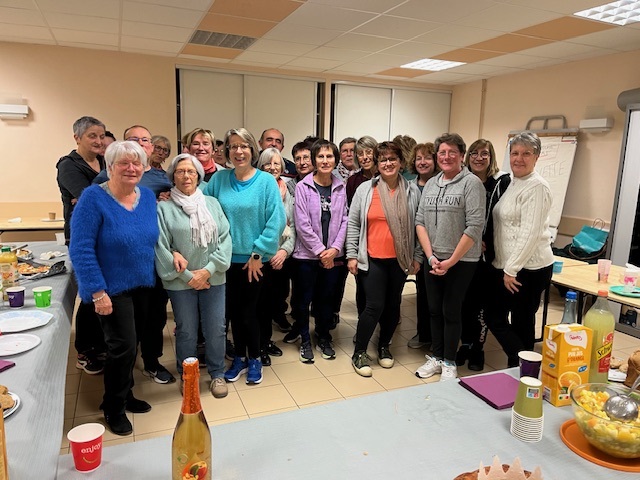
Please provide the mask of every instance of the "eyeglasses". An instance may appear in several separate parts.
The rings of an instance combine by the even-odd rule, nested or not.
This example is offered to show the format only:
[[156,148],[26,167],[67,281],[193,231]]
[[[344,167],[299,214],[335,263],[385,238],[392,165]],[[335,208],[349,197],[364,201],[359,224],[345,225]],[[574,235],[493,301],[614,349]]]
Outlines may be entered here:
[[296,156],[294,160],[294,161],[296,164],[300,164],[304,162],[307,163],[311,161],[311,159],[310,155],[302,155],[300,156]]
[[234,144],[229,146],[230,151],[234,151],[239,149],[242,150],[250,150],[250,145],[246,144]]
[[168,156],[170,152],[168,148],[162,147],[158,145],[154,145],[154,152],[158,153],[159,154],[163,154],[164,156]]
[[486,151],[482,151],[484,152],[472,152],[470,153],[470,157],[475,159],[475,158],[479,157],[483,159],[489,159],[490,157],[490,152]]
[[129,166],[131,166],[136,169],[142,168],[143,164],[139,161],[131,161],[121,160],[115,162],[115,165],[121,168],[129,168]]
[[125,139],[127,141],[131,141],[136,142],[142,144],[149,144],[151,141],[151,139],[147,137],[136,137],[132,136]]
[[460,151],[450,150],[448,151],[439,151],[437,154],[438,158],[445,158],[447,157],[456,158],[460,155]]
[[396,157],[387,157],[389,158],[380,157],[378,161],[379,164],[382,164],[387,163],[391,165],[394,165],[398,163],[399,159]]
[[174,171],[174,176],[183,177],[185,176],[194,177],[198,175],[198,171],[194,170],[179,169]]

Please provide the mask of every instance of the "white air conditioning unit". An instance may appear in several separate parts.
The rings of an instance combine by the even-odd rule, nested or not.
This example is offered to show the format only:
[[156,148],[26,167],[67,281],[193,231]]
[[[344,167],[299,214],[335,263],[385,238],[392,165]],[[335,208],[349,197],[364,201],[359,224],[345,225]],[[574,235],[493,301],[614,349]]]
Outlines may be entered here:
[[9,119],[24,119],[28,116],[29,110],[28,105],[18,104],[0,104],[0,119],[6,120]]
[[579,130],[585,130],[591,132],[605,132],[610,130],[613,126],[613,118],[599,118],[597,119],[589,119],[581,120],[579,124]]

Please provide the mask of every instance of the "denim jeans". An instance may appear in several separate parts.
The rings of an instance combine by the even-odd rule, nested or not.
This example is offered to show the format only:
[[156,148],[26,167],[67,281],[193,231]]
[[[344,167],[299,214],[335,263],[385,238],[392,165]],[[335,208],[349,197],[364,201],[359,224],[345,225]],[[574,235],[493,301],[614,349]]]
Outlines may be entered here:
[[202,329],[205,339],[205,361],[211,378],[222,378],[224,373],[225,337],[225,284],[201,290],[190,289],[186,290],[169,290],[168,292],[174,314],[176,325],[176,356],[178,373],[182,374],[182,363],[187,357],[197,357],[198,325],[202,323]]

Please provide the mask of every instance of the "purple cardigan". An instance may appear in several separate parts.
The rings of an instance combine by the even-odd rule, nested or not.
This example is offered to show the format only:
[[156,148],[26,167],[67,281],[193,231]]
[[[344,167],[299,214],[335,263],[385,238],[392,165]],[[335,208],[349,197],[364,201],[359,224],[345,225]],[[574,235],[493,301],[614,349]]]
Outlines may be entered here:
[[[313,174],[309,174],[296,184],[295,195],[295,209],[294,213],[296,233],[295,247],[292,256],[298,259],[316,259],[326,249],[322,241],[321,209],[319,193],[314,185]],[[332,175],[331,198],[331,216],[328,235],[328,248],[335,248],[339,251],[337,257],[343,256],[348,220],[346,193],[344,182]]]

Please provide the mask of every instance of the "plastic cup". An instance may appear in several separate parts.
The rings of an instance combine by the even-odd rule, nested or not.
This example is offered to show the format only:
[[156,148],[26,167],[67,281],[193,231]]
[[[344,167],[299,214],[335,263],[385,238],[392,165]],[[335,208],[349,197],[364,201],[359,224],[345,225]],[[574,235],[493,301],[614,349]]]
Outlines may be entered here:
[[41,308],[45,308],[51,306],[52,286],[40,286],[33,288],[33,293],[36,307]]
[[513,409],[519,415],[533,419],[542,417],[543,413],[542,398],[542,382],[536,378],[526,376],[521,378],[514,404]]
[[65,234],[61,232],[55,234],[56,240],[56,244],[59,245],[63,246],[66,245]]
[[76,469],[81,472],[90,472],[98,468],[101,464],[102,452],[103,436],[105,429],[103,425],[98,423],[88,423],[78,426],[69,431],[67,435],[70,445]]
[[9,306],[13,308],[19,308],[24,306],[25,287],[16,286],[14,287],[9,287],[5,289],[9,302]]
[[604,283],[608,283],[608,279],[610,272],[611,264],[612,264],[611,260],[601,259],[598,262],[598,282]]
[[48,212],[49,221],[50,220],[55,220],[56,218],[56,212]]
[[527,377],[538,378],[540,371],[542,359],[542,355],[536,352],[532,351],[522,351],[518,353],[519,361],[520,377]]
[[623,281],[624,286],[623,291],[627,293],[634,291],[640,272],[639,270],[631,269],[627,268],[625,271]]
[[553,265],[552,270],[554,274],[560,274],[562,271],[564,262],[562,261],[554,261]]

